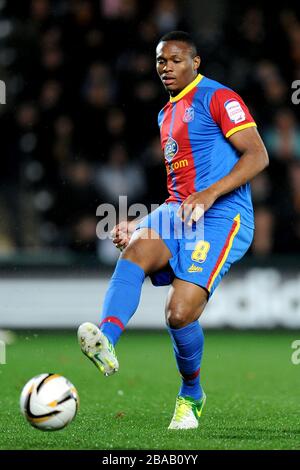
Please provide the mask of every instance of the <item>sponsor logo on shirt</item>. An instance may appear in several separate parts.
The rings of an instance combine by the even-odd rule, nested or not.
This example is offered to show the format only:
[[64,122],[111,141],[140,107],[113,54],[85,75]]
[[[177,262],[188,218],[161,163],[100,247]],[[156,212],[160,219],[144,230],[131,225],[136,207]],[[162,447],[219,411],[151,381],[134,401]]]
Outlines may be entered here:
[[178,169],[187,167],[189,164],[188,160],[187,159],[184,159],[177,161],[173,163],[168,163],[167,168],[167,173],[169,174],[170,172],[178,170]]
[[186,107],[183,118],[183,122],[188,123],[194,120],[194,108],[192,107],[188,107],[187,109]]
[[176,141],[176,140],[171,137],[169,137],[166,143],[164,150],[164,155],[167,161],[170,162],[177,153],[178,151],[178,145]]
[[230,99],[224,103],[224,106],[231,122],[237,124],[244,121],[246,118],[245,112],[243,110],[240,103],[236,100],[234,99]]

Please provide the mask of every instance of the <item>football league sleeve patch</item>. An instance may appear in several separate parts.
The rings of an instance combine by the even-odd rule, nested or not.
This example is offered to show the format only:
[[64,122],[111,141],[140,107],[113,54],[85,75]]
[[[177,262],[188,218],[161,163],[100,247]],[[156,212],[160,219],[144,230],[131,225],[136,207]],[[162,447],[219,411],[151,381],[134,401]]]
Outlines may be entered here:
[[226,139],[236,132],[251,127],[256,127],[256,123],[250,113],[248,108],[240,96],[230,89],[223,88],[215,91],[210,102],[210,112],[213,119],[221,129]]

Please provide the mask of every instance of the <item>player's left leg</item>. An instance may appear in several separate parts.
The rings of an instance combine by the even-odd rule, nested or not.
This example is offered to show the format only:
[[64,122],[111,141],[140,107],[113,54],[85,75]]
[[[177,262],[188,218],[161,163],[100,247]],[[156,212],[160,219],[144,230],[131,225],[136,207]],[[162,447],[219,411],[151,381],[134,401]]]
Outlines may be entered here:
[[203,349],[204,339],[202,328],[198,320],[207,303],[208,293],[204,288],[186,281],[176,278],[173,283],[168,295],[166,307],[166,319],[170,335],[172,339],[177,366],[182,378],[181,387],[176,401],[176,405],[174,415],[169,427],[169,429],[188,429],[198,427],[198,421],[205,403],[206,397],[200,384],[200,369]]
[[182,376],[182,386],[180,390],[173,419],[170,426],[171,429],[187,429],[198,425],[198,418],[204,405],[205,399],[200,383],[200,368],[203,346],[203,334],[202,329],[197,320],[203,311],[207,301],[211,296],[223,277],[234,263],[244,256],[250,245],[253,237],[253,229],[243,225],[239,213],[232,220],[213,217],[207,214],[204,220],[204,239],[201,232],[192,246],[187,249],[186,239],[182,239],[181,248],[176,259],[171,259],[170,264],[176,277],[169,295],[166,312],[169,329],[174,345],[174,350],[178,368]]

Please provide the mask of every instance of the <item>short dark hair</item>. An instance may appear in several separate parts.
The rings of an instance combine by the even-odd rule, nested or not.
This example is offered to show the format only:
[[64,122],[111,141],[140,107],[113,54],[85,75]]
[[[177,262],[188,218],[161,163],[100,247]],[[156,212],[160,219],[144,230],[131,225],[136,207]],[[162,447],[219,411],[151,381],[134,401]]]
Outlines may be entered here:
[[158,43],[162,42],[173,41],[178,41],[183,42],[187,44],[191,47],[192,55],[194,58],[197,54],[197,47],[194,41],[189,33],[182,31],[172,31],[162,36]]

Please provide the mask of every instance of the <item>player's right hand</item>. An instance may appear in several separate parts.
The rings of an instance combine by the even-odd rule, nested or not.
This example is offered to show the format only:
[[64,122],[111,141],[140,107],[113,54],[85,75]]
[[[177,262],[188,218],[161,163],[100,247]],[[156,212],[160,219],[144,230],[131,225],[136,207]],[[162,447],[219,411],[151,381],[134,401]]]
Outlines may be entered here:
[[126,248],[129,243],[133,231],[131,222],[126,221],[122,221],[114,227],[111,233],[112,240],[115,246],[122,251],[125,247]]

